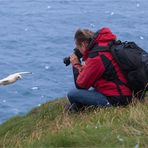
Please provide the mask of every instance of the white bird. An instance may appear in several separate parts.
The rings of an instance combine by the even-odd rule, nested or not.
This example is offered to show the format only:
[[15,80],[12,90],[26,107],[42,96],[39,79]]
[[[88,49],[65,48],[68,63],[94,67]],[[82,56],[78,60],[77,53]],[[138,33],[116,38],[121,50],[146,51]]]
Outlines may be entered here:
[[32,74],[32,72],[19,72],[12,74],[7,76],[7,77],[0,80],[0,85],[6,85],[11,84],[17,81],[18,80],[22,79],[22,76],[20,75],[27,74]]

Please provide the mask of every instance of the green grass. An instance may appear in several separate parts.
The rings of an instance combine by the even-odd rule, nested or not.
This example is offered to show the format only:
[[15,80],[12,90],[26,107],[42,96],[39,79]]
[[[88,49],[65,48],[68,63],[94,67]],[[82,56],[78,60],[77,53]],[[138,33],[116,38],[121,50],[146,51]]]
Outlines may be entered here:
[[67,99],[63,98],[44,104],[40,107],[34,109],[25,116],[18,116],[11,119],[6,122],[0,126],[0,147],[29,147],[27,148],[34,147],[90,147],[114,147],[118,148],[131,147],[135,148],[136,147],[148,147],[148,100],[144,103],[140,103],[132,104],[126,107],[109,108],[99,109],[88,109],[83,112],[77,113],[69,113],[64,111],[63,107]]

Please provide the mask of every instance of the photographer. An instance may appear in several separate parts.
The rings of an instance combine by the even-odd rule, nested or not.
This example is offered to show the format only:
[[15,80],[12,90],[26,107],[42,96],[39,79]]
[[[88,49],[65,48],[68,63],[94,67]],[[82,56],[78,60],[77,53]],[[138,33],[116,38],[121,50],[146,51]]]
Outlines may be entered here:
[[[97,52],[93,52],[97,46],[101,47],[103,49],[104,47],[108,47],[110,42],[116,40],[116,35],[115,35],[111,32],[109,28],[103,28],[98,31],[99,32],[94,33],[91,31],[87,29],[78,29],[75,34],[75,37],[74,37],[77,50],[79,50],[83,57],[83,63],[81,63],[81,61],[75,53],[73,53],[70,57],[70,61],[72,65],[76,89],[69,91],[67,96],[70,102],[70,104],[67,108],[70,110],[78,111],[80,109],[86,106],[104,107],[117,106],[124,106],[130,103],[132,94],[131,91],[126,84],[127,82],[124,76],[115,60],[113,58],[110,52],[103,51]],[[112,70],[116,71],[112,74],[111,75],[109,71],[114,71]],[[109,61],[111,63],[107,64],[105,64]],[[108,60],[103,60],[106,59]]]

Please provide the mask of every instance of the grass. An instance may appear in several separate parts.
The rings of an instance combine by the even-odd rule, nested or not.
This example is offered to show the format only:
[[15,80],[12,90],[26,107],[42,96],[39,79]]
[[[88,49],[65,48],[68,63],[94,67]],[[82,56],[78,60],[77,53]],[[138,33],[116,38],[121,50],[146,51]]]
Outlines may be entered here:
[[24,148],[39,147],[43,148],[46,147],[113,147],[117,148],[119,147],[123,148],[128,147],[138,148],[144,147],[148,147],[148,100],[144,103],[140,103],[132,104],[126,107],[109,108],[95,109],[87,109],[83,112],[77,113],[69,113],[63,110],[63,106],[67,101],[64,97],[45,104],[39,107],[34,109],[25,116],[20,116],[14,117],[1,125],[0,126],[0,147],[26,147]]

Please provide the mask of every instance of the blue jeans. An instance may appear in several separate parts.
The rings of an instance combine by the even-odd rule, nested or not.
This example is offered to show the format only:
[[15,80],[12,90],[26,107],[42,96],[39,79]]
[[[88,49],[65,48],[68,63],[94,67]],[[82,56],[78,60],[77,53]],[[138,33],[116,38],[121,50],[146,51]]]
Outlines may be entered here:
[[76,89],[72,89],[74,90],[69,91],[67,95],[68,98],[71,104],[75,104],[79,106],[89,106],[104,107],[110,107],[111,105],[107,99],[107,97],[100,93],[94,90],[77,89]]

